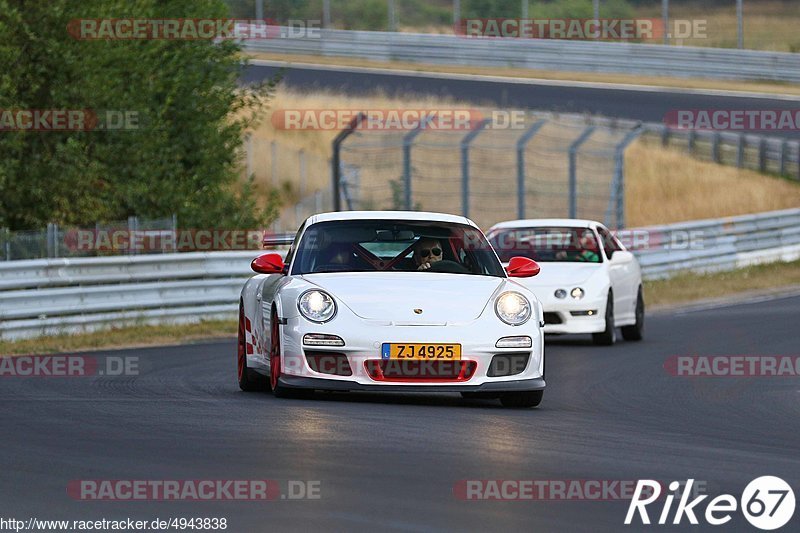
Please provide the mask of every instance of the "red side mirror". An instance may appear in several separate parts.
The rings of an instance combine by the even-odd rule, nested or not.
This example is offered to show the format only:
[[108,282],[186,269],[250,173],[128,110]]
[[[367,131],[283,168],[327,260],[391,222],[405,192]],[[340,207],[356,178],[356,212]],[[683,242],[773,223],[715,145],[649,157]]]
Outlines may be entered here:
[[507,267],[506,268],[509,277],[522,277],[520,278],[536,276],[540,271],[540,267],[534,260],[524,257],[518,256],[511,258]]
[[276,253],[269,253],[258,256],[251,263],[251,267],[253,271],[262,274],[279,274],[283,272],[284,264],[282,257]]

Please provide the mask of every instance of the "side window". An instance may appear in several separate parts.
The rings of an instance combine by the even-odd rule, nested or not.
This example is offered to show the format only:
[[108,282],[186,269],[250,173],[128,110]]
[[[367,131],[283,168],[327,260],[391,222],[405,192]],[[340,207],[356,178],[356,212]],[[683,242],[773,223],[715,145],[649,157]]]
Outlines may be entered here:
[[621,249],[616,241],[610,233],[604,228],[598,226],[597,230],[600,236],[603,247],[607,257],[610,258],[614,252]]

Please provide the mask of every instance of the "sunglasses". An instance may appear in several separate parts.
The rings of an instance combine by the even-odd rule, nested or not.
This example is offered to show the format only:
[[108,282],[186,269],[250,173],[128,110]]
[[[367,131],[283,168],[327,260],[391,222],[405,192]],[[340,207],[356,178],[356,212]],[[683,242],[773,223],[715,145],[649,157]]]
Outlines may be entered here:
[[433,254],[433,256],[438,256],[442,254],[442,249],[437,247],[435,247],[431,249],[422,249],[419,251],[419,255],[424,258],[429,256],[429,255]]

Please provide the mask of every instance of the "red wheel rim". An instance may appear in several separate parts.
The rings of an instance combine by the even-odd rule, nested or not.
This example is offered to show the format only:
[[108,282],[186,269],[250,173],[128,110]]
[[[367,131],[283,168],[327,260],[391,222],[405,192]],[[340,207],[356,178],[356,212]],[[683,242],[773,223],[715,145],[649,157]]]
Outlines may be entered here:
[[238,377],[239,381],[243,381],[244,373],[246,352],[245,347],[245,338],[244,315],[243,307],[240,305],[238,336],[238,351],[237,355]]
[[271,346],[270,369],[271,387],[272,385],[273,391],[277,385],[278,379],[281,373],[280,362],[280,349],[279,328],[276,316],[273,313],[271,321]]

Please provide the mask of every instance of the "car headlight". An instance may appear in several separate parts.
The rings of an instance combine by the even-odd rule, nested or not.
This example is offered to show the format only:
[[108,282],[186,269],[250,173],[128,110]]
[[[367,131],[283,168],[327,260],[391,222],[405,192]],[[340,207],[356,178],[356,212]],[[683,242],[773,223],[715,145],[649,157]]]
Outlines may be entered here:
[[498,317],[504,322],[510,325],[521,325],[528,321],[531,315],[531,305],[527,298],[521,294],[516,292],[506,292],[498,297],[495,304],[495,310]]
[[571,290],[570,294],[573,299],[582,299],[585,294],[585,292],[582,288],[578,287],[576,287]]
[[336,315],[336,304],[332,297],[324,291],[313,289],[301,294],[298,300],[298,308],[302,315],[307,319],[314,322],[321,323],[331,320]]

